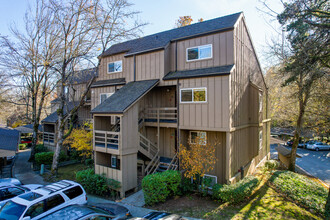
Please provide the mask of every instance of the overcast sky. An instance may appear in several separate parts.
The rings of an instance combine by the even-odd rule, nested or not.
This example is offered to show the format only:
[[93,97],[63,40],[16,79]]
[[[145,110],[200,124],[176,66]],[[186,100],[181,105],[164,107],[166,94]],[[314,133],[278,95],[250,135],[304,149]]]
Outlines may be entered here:
[[[175,23],[179,16],[190,15],[196,23],[200,17],[206,20],[215,18],[234,13],[243,11],[247,22],[248,28],[252,37],[253,42],[262,66],[265,67],[269,65],[264,52],[267,48],[267,42],[270,42],[272,38],[278,38],[278,35],[275,30],[281,29],[275,20],[269,25],[270,18],[266,16],[256,8],[264,8],[260,0],[136,0],[130,2],[134,3],[133,9],[142,12],[139,16],[141,20],[150,23],[143,30],[145,35],[156,33],[174,28]],[[29,0],[0,0],[1,4],[0,11],[0,35],[9,35],[8,27],[10,24],[15,23],[19,26],[22,22]],[[273,10],[280,12],[282,8],[279,0],[268,0],[267,2]]]

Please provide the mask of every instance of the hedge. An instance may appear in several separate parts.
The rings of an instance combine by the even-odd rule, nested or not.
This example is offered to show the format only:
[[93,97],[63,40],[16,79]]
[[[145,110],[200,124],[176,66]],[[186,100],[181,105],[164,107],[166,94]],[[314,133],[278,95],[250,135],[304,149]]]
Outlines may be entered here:
[[248,176],[234,184],[221,186],[221,185],[214,187],[213,192],[213,198],[220,200],[224,202],[227,202],[231,204],[237,204],[245,200],[245,198],[249,197],[252,193],[256,186],[258,185],[259,181],[256,177],[252,176]]
[[93,169],[88,169],[86,170],[80,171],[76,173],[76,181],[80,183],[88,193],[99,195],[103,196],[114,190],[118,190],[120,187],[120,182],[117,181],[112,179],[108,179],[103,175],[101,175],[95,174]]
[[270,183],[279,191],[283,193],[298,203],[311,209],[313,209],[321,214],[325,214],[325,206],[328,195],[328,190],[320,184],[314,181],[303,175],[298,174],[290,171],[275,171],[269,180]]
[[147,205],[152,205],[156,203],[163,202],[165,202],[168,197],[170,196],[177,195],[179,192],[181,181],[180,173],[177,171],[169,170],[161,173],[157,173],[149,175],[143,178],[142,183],[142,187],[144,194],[145,201]]
[[[42,152],[40,153],[36,153],[35,156],[35,161],[37,165],[39,165],[43,164],[48,165],[52,164],[54,153],[55,152]],[[61,151],[59,156],[59,160],[60,162],[65,161],[69,158],[68,157],[64,151]]]

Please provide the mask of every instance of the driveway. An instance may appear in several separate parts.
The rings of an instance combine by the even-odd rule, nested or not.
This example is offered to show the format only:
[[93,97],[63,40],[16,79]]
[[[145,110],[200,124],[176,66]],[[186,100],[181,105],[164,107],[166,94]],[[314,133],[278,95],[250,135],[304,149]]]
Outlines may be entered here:
[[[298,148],[297,153],[302,156],[301,158],[297,158],[296,160],[296,164],[303,169],[312,175],[320,179],[326,183],[326,184],[330,185],[330,151],[318,151],[318,152],[305,149]],[[277,158],[277,151],[275,150],[276,144],[271,144],[270,148],[271,158],[273,159]],[[292,148],[286,147],[290,150]]]

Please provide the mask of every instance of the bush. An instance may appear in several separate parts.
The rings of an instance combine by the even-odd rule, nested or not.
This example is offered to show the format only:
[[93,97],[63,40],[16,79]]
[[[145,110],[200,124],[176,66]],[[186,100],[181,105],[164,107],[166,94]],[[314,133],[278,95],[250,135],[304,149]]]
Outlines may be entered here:
[[196,191],[196,185],[192,183],[190,178],[183,178],[180,185],[181,192],[184,194],[189,194],[193,192],[195,189]]
[[[41,153],[36,153],[35,156],[35,161],[37,165],[39,165],[43,164],[48,165],[52,164],[54,153],[55,152],[43,152]],[[59,156],[59,160],[60,162],[65,161],[69,158],[68,157],[64,151],[61,151]]]
[[328,194],[328,191],[323,186],[316,182],[310,179],[305,176],[289,171],[275,171],[269,180],[272,185],[277,189],[295,201],[311,209],[313,209],[322,214],[324,214],[325,210],[325,206]]
[[[252,176],[248,176],[234,184],[228,185],[224,185],[223,187],[218,190],[218,196],[223,202],[227,202],[231,204],[237,204],[243,201],[252,194],[253,189],[258,185],[259,181],[256,177]],[[217,194],[212,196],[217,197]]]
[[177,195],[179,192],[179,188],[181,181],[180,173],[177,171],[169,170],[162,173],[157,173],[149,175],[143,178],[142,183],[142,188],[144,193],[145,201],[147,205],[152,205],[156,203],[163,202],[165,202],[168,197],[173,195]]
[[220,184],[214,184],[212,188],[212,198],[216,200],[220,200],[221,199],[220,197],[220,192],[219,194],[220,189],[224,186]]
[[48,150],[43,144],[40,144],[36,145],[35,149],[35,153],[49,152],[48,151]]
[[120,189],[120,184],[117,180],[108,179],[103,175],[101,175],[95,174],[93,169],[88,169],[86,170],[80,171],[76,173],[76,181],[80,183],[88,193],[99,195],[103,196],[111,191],[111,189],[116,190]]
[[27,148],[27,144],[19,144],[19,150],[25,150]]
[[280,165],[279,161],[275,160],[269,160],[265,162],[264,167],[264,171],[269,171],[274,170],[278,168],[279,168]]
[[94,164],[94,160],[92,159],[86,159],[85,161],[85,165],[90,166]]

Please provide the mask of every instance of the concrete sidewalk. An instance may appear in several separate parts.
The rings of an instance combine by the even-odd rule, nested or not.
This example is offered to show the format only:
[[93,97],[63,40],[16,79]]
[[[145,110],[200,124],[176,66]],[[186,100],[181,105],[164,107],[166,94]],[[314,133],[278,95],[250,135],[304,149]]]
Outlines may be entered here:
[[50,183],[44,181],[43,178],[37,172],[33,171],[32,167],[32,163],[28,162],[28,160],[30,156],[31,151],[32,150],[29,149],[21,151],[17,154],[17,156],[14,167],[14,176],[22,182],[22,184],[40,184],[45,185]]

